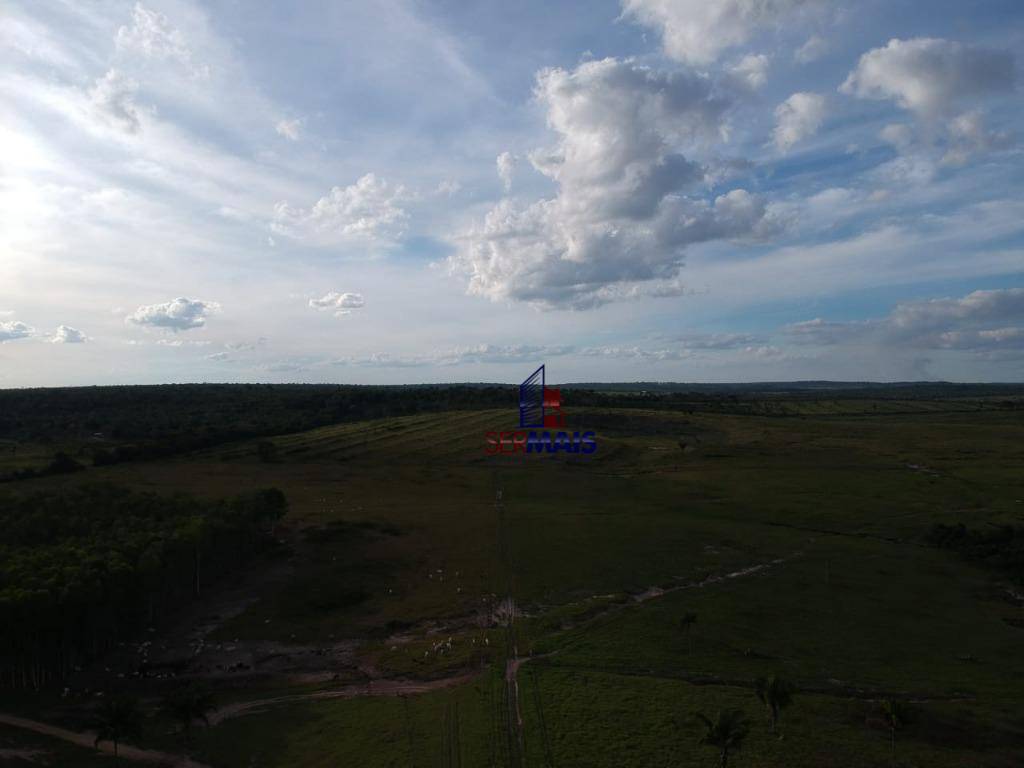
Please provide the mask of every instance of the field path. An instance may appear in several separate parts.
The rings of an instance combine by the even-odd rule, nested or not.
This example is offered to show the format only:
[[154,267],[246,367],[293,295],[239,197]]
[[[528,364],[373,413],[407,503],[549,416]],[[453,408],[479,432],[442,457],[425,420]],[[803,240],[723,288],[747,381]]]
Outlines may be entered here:
[[465,673],[460,675],[428,681],[422,681],[398,679],[379,679],[326,691],[321,691],[305,694],[292,694],[272,698],[238,702],[219,708],[209,716],[209,725],[215,725],[228,719],[261,712],[271,707],[279,705],[342,698],[354,698],[368,696],[402,696],[420,694],[452,687],[472,681],[478,673]]
[[524,765],[525,741],[517,675],[520,664],[516,634],[516,621],[518,610],[514,596],[515,576],[512,557],[508,518],[505,510],[503,489],[495,475],[496,485],[494,503],[496,517],[499,558],[507,581],[506,595],[499,609],[505,633],[506,668],[504,678],[505,734],[507,741],[507,756],[509,768],[520,768]]
[[[95,734],[90,732],[77,732],[37,721],[0,713],[0,724],[31,731],[47,736],[69,742],[91,750],[95,749],[113,755],[113,745],[109,742],[101,742],[99,746],[95,747]],[[203,764],[192,760],[186,756],[181,756],[153,750],[142,749],[125,744],[118,744],[118,756],[128,760],[153,763],[178,768],[210,768]]]
[[[630,595],[626,601],[611,604],[601,610],[575,622],[570,621],[563,626],[563,630],[574,630],[597,622],[629,607],[684,590],[701,589],[727,581],[756,575],[800,557],[805,553],[798,551],[787,556],[756,564],[722,574],[712,575],[698,581],[684,582],[664,587],[653,586],[639,593]],[[583,604],[595,598],[591,598],[572,604]]]
[[770,568],[784,563],[796,557],[802,556],[802,552],[797,552],[787,557],[777,558],[770,561],[753,565],[723,574],[710,576],[698,582],[689,582],[672,586],[666,588],[652,587],[642,593],[632,596],[631,599],[633,603],[643,602],[682,590],[693,589],[701,589],[711,585],[733,579],[741,578],[759,573]]
[[523,721],[519,700],[519,691],[517,677],[519,669],[529,658],[516,655],[508,659],[506,663],[505,680],[510,689],[510,703],[511,714],[514,716],[517,730],[522,731]]

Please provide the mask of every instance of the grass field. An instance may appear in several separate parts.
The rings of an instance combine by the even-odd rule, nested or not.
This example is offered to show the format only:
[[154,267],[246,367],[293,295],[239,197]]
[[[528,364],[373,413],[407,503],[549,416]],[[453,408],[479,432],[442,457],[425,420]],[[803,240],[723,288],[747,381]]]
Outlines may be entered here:
[[[716,750],[700,746],[691,713],[738,707],[751,716],[751,734],[730,766],[880,766],[891,764],[890,737],[877,714],[880,700],[893,695],[913,702],[914,717],[897,735],[896,762],[908,766],[1014,766],[1024,764],[1024,610],[1001,577],[924,543],[930,525],[958,522],[977,527],[1024,520],[1024,413],[973,401],[779,400],[755,414],[569,409],[573,429],[596,428],[601,446],[595,456],[484,456],[483,432],[513,427],[514,411],[460,412],[347,424],[273,438],[277,461],[260,462],[255,441],[227,445],[175,460],[122,465],[23,482],[23,486],[108,480],[141,488],[221,496],[272,484],[283,489],[290,503],[288,553],[247,600],[210,627],[207,643],[278,648],[346,646],[351,657],[314,685],[285,670],[254,683],[235,678],[220,691],[224,700],[269,699],[265,691],[326,691],[355,679],[433,680],[474,672],[468,683],[416,695],[287,700],[201,730],[192,747],[196,758],[213,766],[716,766]],[[752,681],[775,672],[798,685],[796,701],[783,715],[781,740],[770,735]],[[509,699],[506,664],[516,659],[515,698]],[[678,626],[687,611],[698,616],[688,639]],[[61,752],[59,765],[92,765],[84,749],[79,763]],[[502,609],[515,604],[515,619],[508,627]],[[166,749],[167,737],[155,734],[148,740]]]

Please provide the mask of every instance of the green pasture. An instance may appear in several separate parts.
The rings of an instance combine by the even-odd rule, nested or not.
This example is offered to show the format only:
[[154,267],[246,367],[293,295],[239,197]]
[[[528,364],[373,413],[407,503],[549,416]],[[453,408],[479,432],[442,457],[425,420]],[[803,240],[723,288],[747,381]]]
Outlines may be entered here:
[[[579,409],[568,412],[573,429],[596,428],[601,448],[592,456],[485,456],[484,431],[514,428],[515,411],[454,412],[352,423],[272,438],[273,461],[262,461],[254,439],[171,460],[120,465],[32,483],[74,483],[102,479],[152,490],[219,496],[275,485],[288,496],[289,576],[216,631],[214,638],[318,642],[357,637],[360,656],[386,676],[427,679],[473,670],[478,677],[457,688],[413,696],[325,700],[278,706],[197,733],[195,754],[214,766],[511,766],[502,678],[507,649],[503,630],[481,626],[500,599],[511,594],[523,613],[513,636],[520,655],[536,654],[519,672],[525,762],[529,766],[714,766],[717,753],[700,745],[691,713],[737,707],[750,713],[752,732],[731,766],[889,766],[891,742],[876,713],[881,697],[915,699],[915,719],[897,735],[896,764],[912,766],[1013,766],[1024,762],[1024,629],[1003,577],[924,544],[934,523],[998,524],[1024,521],[1024,413],[987,408],[981,401],[767,401],[759,414]],[[752,681],[774,672],[794,682],[801,691],[783,715],[781,740],[768,734]],[[687,611],[698,616],[688,638],[678,624]],[[431,649],[451,634],[454,648],[442,655]],[[722,578],[760,564],[758,571]]]

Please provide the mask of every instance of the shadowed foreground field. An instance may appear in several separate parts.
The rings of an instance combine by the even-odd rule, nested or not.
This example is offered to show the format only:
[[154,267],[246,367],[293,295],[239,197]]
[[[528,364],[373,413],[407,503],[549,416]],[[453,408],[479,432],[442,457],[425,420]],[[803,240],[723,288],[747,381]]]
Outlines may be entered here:
[[[1024,521],[1024,411],[958,401],[858,401],[774,402],[758,412],[732,413],[576,408],[568,411],[572,429],[596,429],[601,447],[595,456],[484,456],[483,432],[513,427],[514,410],[470,411],[381,419],[214,447],[181,458],[118,465],[17,483],[19,491],[102,480],[151,491],[185,491],[212,498],[275,485],[290,501],[280,550],[219,585],[175,626],[159,627],[157,645],[193,644],[179,675],[215,681],[219,705],[265,701],[225,713],[183,741],[156,718],[137,744],[192,755],[210,766],[717,766],[718,749],[697,743],[703,732],[692,714],[739,708],[749,717],[749,735],[729,759],[733,766],[1015,766],[1024,763],[1024,601],[1010,576],[929,544],[932,525],[961,523],[979,529]],[[4,708],[51,722],[78,722],[96,690],[127,689],[152,709],[168,681],[133,678],[128,663],[112,657],[109,671],[64,699],[18,695]],[[31,765],[11,749],[38,750],[32,759],[56,765],[94,765],[99,759],[76,747],[52,747],[12,729],[2,730],[0,765]],[[796,685],[774,736],[755,692],[755,679],[775,674]],[[880,706],[892,697],[904,703],[906,715],[893,736]]]

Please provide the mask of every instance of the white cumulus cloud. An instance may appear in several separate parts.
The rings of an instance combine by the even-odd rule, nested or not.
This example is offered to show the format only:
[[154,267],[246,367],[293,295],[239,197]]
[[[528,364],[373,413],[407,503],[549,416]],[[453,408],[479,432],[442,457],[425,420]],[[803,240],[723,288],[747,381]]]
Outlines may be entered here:
[[74,343],[85,343],[89,338],[81,331],[72,327],[64,325],[60,325],[49,340],[53,343],[63,343],[67,344]]
[[779,151],[787,151],[796,143],[815,134],[824,120],[826,103],[823,95],[806,92],[798,92],[793,94],[775,109],[776,124],[773,133],[773,140]]
[[1011,54],[936,38],[913,38],[907,40],[891,39],[885,47],[872,49],[862,55],[857,65],[839,89],[844,93],[863,98],[895,101],[901,107],[926,116],[936,116],[950,111],[962,102],[992,93],[1011,90],[1014,79],[1014,60]]
[[506,191],[511,189],[513,178],[518,161],[518,157],[507,151],[498,155],[496,159],[496,166],[498,175]]
[[365,175],[347,187],[333,187],[329,193],[307,209],[293,207],[285,201],[276,203],[272,227],[275,232],[300,240],[320,245],[334,245],[347,242],[388,241],[402,233],[408,215],[400,204],[408,197],[403,186],[394,186],[370,173]]
[[729,67],[729,72],[733,74],[739,81],[752,90],[756,90],[762,87],[767,80],[767,74],[770,63],[769,57],[764,54],[748,54]]
[[343,293],[332,291],[318,299],[310,299],[308,303],[311,308],[323,311],[332,310],[336,316],[341,317],[349,314],[354,310],[364,307],[365,303],[363,295],[359,293]]
[[759,30],[776,27],[791,17],[794,12],[823,4],[817,0],[622,0],[623,16],[660,32],[665,53],[676,60],[692,64],[704,65],[714,62],[723,51],[744,44]]
[[34,332],[33,328],[20,321],[5,321],[0,323],[0,343],[13,340],[29,337]]
[[209,315],[219,310],[221,306],[217,303],[180,297],[166,303],[142,306],[126,318],[127,323],[148,327],[168,329],[176,332],[203,327]]
[[546,108],[548,124],[559,137],[556,146],[530,153],[531,164],[558,184],[557,196],[523,205],[504,199],[459,240],[460,250],[451,260],[452,268],[469,276],[469,292],[496,300],[524,301],[543,307],[589,307],[609,301],[641,295],[678,295],[685,291],[675,279],[688,244],[719,238],[747,238],[769,232],[765,202],[739,188],[710,201],[686,197],[683,192],[704,179],[705,168],[684,156],[680,150],[720,136],[728,102],[715,91],[709,79],[694,72],[664,73],[630,62],[611,58],[583,63],[576,70],[547,69],[537,75],[536,98]]

